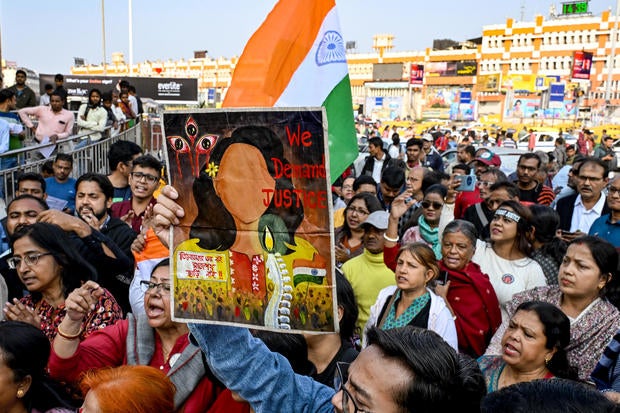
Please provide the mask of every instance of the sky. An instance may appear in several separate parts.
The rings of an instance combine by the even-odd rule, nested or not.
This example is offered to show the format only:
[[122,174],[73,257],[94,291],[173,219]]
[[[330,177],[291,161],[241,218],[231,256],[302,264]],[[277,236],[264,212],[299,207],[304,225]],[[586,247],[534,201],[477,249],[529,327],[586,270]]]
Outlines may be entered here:
[[[531,22],[536,14],[547,16],[552,3],[560,10],[560,1],[532,0],[336,0],[344,41],[355,41],[359,53],[371,53],[373,34],[390,33],[395,35],[393,51],[420,51],[432,46],[433,39],[447,38],[459,41],[481,36],[482,26],[505,23],[507,17]],[[258,28],[276,2],[272,0],[133,0],[133,62],[192,58],[194,50],[206,50],[212,58],[239,56],[252,33]],[[41,73],[69,73],[74,57],[84,58],[87,63],[98,64],[103,61],[102,32],[102,0],[0,0],[0,26],[2,58]],[[129,0],[104,0],[106,49],[107,61],[111,61],[112,52],[122,52],[129,63]],[[607,9],[615,10],[617,0],[591,0],[589,8],[596,15]]]

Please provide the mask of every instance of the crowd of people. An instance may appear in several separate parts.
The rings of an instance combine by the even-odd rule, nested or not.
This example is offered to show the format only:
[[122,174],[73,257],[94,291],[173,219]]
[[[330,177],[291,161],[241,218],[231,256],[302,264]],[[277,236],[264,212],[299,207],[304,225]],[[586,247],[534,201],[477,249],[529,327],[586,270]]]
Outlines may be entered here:
[[[551,164],[562,157],[529,151],[521,155],[513,175],[501,171],[501,157],[466,133],[461,134],[456,163],[445,165],[440,155],[453,139],[430,131],[421,137],[407,136],[403,146],[395,134],[387,145],[379,135],[369,140],[370,153],[357,177],[346,172],[334,183],[334,264],[339,332],[328,334],[272,334],[228,326],[180,323],[172,318],[170,249],[188,239],[176,226],[185,213],[176,201],[178,193],[164,182],[161,162],[131,142],[120,140],[110,145],[107,175],[87,172],[73,178],[73,156],[60,151],[54,158],[51,177],[29,172],[16,178],[16,196],[8,204],[0,228],[0,298],[4,304],[0,324],[0,412],[117,412],[245,412],[462,411],[466,412],[559,411],[568,406],[579,411],[613,411],[620,398],[620,279],[618,275],[620,236],[620,178],[609,173],[614,167],[602,150],[568,156],[557,167]],[[110,111],[104,107],[107,96],[92,89],[88,102],[78,113],[78,127],[101,132]],[[50,139],[51,131],[43,132],[41,114],[33,136]],[[65,98],[52,91],[49,105],[61,107]],[[567,179],[563,187],[553,182],[563,169]],[[77,146],[104,138],[95,133]],[[464,185],[465,176],[475,176],[475,185]]]

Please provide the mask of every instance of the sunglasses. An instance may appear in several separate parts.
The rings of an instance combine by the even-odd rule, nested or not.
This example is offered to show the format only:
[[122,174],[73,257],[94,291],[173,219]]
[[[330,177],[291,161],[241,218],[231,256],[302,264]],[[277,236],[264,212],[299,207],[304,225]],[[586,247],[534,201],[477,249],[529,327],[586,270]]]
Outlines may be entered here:
[[421,206],[425,209],[430,209],[432,205],[433,210],[434,209],[437,210],[442,208],[444,204],[442,203],[433,201],[433,202],[424,200],[426,201],[424,201],[421,202]]

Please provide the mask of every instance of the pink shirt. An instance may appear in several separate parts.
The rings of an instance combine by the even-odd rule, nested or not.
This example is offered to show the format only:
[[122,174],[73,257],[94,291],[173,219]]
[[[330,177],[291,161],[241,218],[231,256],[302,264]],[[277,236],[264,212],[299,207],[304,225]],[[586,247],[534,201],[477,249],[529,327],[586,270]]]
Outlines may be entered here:
[[36,132],[36,140],[40,143],[45,136],[49,137],[53,135],[57,135],[59,140],[65,138],[73,134],[74,117],[73,113],[67,110],[63,109],[59,112],[55,112],[48,106],[37,106],[20,109],[18,113],[26,127],[30,128],[34,125],[28,116],[33,115],[38,118],[38,124]]

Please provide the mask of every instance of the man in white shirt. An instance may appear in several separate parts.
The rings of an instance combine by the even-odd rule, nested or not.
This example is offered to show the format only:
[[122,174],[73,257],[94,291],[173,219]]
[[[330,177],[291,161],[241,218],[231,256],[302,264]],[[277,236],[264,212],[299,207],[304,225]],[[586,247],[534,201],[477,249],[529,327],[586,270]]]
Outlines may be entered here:
[[593,158],[587,158],[580,166],[576,175],[577,189],[577,193],[571,196],[568,196],[558,201],[556,208],[560,216],[560,228],[562,231],[562,238],[569,241],[577,237],[588,233],[593,222],[602,215],[609,213],[605,195],[603,191],[608,182],[608,169],[607,164],[599,159]]

